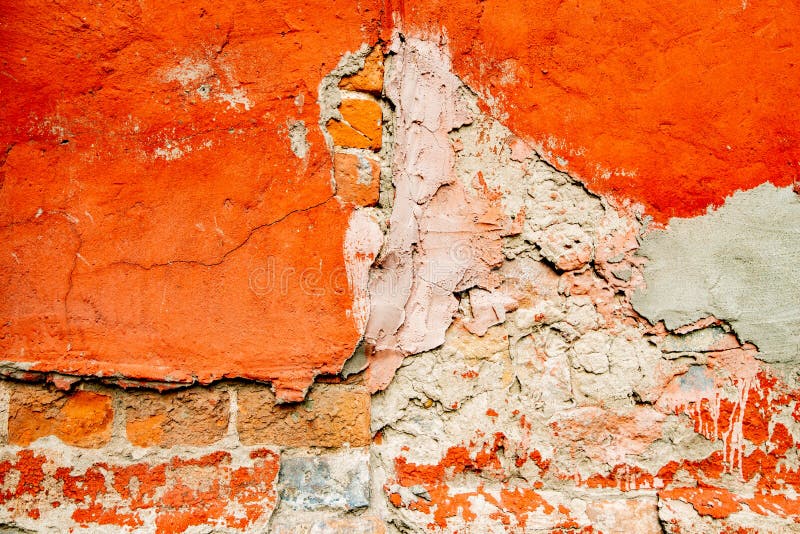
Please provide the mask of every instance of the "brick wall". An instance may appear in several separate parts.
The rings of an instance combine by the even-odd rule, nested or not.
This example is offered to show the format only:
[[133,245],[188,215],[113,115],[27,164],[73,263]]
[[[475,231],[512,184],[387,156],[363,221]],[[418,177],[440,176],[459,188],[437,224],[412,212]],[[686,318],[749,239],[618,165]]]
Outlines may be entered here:
[[0,532],[400,534],[417,533],[800,533],[800,329],[798,151],[798,10],[794,2],[608,2],[466,1],[252,2],[58,4],[28,0],[0,8],[0,30],[7,43],[0,67],[0,252]]
[[188,527],[213,525],[240,531],[265,531],[270,524],[275,531],[298,532],[321,524],[334,531],[382,532],[381,523],[362,511],[369,505],[369,393],[357,379],[349,383],[321,383],[314,386],[302,404],[279,405],[269,387],[250,383],[220,383],[207,387],[192,387],[173,391],[131,390],[80,382],[67,391],[43,384],[2,381],[2,457],[0,461],[0,520],[5,526],[38,531],[75,529],[93,531],[111,527],[163,532],[184,532]]

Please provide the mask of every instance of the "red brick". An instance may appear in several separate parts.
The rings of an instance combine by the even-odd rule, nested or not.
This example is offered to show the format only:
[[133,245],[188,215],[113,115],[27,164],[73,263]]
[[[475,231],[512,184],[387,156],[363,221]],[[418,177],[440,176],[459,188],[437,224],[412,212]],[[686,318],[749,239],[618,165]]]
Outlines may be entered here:
[[267,386],[246,385],[240,388],[238,394],[238,428],[240,439],[244,444],[269,444],[285,446],[309,446],[338,447],[348,443],[352,446],[367,446],[370,442],[369,420],[370,396],[363,385],[315,384],[304,403],[276,404],[274,396]]
[[380,168],[377,162],[364,156],[346,153],[335,153],[334,158],[334,173],[336,185],[337,196],[346,202],[361,206],[372,206],[378,203],[380,190]]
[[109,395],[93,391],[79,390],[72,392],[57,391],[39,384],[13,384],[10,389],[8,430],[9,442],[16,445],[25,446],[42,437],[53,435],[70,445],[91,448],[103,446],[111,439],[113,416],[112,400]]
[[125,393],[126,417],[126,431],[129,441],[135,445],[145,447],[149,446],[170,447],[177,445],[209,445],[224,437],[227,429],[229,416],[229,396],[227,392],[218,388],[196,387],[175,392],[161,393],[151,391],[129,392]]

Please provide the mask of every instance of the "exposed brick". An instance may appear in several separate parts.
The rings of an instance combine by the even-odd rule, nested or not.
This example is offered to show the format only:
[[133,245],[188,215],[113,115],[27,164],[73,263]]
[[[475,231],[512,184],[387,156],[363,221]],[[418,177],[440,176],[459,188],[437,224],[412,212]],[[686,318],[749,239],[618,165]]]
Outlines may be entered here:
[[132,444],[139,446],[150,446],[169,447],[177,445],[210,445],[225,436],[229,418],[229,396],[227,392],[218,388],[195,387],[187,390],[165,393],[146,391],[127,393],[125,399],[127,420],[126,425],[127,437]]
[[342,147],[360,148],[376,150],[380,149],[382,141],[382,111],[378,103],[372,100],[360,99],[343,100],[339,108],[343,121],[335,120],[330,120],[326,126],[333,139],[335,145]]
[[8,431],[10,444],[26,446],[37,439],[46,436],[53,435],[70,445],[89,448],[99,447],[107,443],[111,437],[113,417],[112,399],[108,394],[83,390],[71,392],[57,391],[39,384],[14,384],[10,386]]
[[311,389],[306,401],[298,404],[276,404],[274,395],[267,386],[248,385],[240,387],[238,394],[238,430],[241,441],[246,444],[270,444],[286,446],[306,446],[339,447],[348,442],[351,446],[366,446],[370,443],[369,420],[370,399],[366,388],[360,385],[318,384]]
[[380,142],[376,144],[370,139],[347,124],[338,120],[331,119],[326,126],[333,139],[335,145],[341,147],[369,149],[376,150],[380,148]]
[[334,173],[338,197],[345,201],[360,206],[372,206],[378,203],[380,189],[380,168],[377,162],[364,156],[346,153],[335,153],[334,158]]
[[365,59],[364,67],[357,73],[351,76],[343,77],[339,85],[342,89],[372,93],[376,95],[380,95],[382,91],[384,71],[383,56],[380,48],[376,47]]
[[376,141],[378,147],[380,146],[382,131],[382,111],[378,103],[372,100],[358,99],[347,99],[342,101],[339,110],[344,120],[354,128],[370,139]]

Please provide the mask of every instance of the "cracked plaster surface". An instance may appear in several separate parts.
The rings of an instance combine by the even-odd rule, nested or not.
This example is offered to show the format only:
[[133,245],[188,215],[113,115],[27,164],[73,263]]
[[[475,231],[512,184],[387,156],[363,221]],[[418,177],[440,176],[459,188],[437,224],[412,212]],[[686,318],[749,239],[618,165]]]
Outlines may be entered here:
[[[405,36],[390,61],[389,80],[404,80],[410,90],[394,92],[398,140],[419,130],[428,116],[448,131],[446,144],[433,127],[409,142],[414,151],[444,150],[440,168],[428,174],[406,164],[406,154],[395,154],[393,175],[401,204],[403,186],[421,193],[422,202],[408,202],[410,213],[422,211],[453,184],[496,209],[516,230],[502,234],[499,260],[485,264],[494,281],[488,288],[480,282],[459,292],[445,284],[440,298],[455,299],[439,322],[427,323],[428,349],[392,362],[393,379],[372,400],[373,505],[393,532],[551,532],[560,528],[593,528],[603,531],[680,532],[694,528],[706,532],[765,524],[777,532],[793,528],[794,483],[787,481],[780,468],[762,470],[751,463],[765,454],[795,471],[796,455],[776,445],[785,431],[796,439],[800,429],[790,417],[792,403],[782,397],[797,386],[791,378],[783,383],[770,367],[759,364],[760,351],[737,335],[736,326],[707,314],[674,325],[650,324],[632,307],[632,297],[648,280],[648,260],[638,253],[642,236],[654,235],[634,211],[621,211],[554,168],[497,121],[478,110],[469,91],[451,77],[446,45]],[[469,117],[448,123],[426,107],[442,95],[451,95],[443,109],[470,109]],[[394,232],[406,238],[405,248],[426,255],[424,226],[416,225]],[[373,275],[381,281],[392,267],[406,273],[426,261],[409,257],[390,263],[380,259]],[[457,222],[464,201],[439,205],[439,218]],[[374,291],[373,314],[387,301],[381,291]],[[763,419],[774,421],[762,438],[755,429]],[[759,493],[768,480],[778,480],[771,493]],[[698,484],[713,488],[708,495],[695,489]],[[399,302],[414,302],[407,291]],[[405,317],[405,309],[387,316]],[[721,500],[706,503],[711,493]]]

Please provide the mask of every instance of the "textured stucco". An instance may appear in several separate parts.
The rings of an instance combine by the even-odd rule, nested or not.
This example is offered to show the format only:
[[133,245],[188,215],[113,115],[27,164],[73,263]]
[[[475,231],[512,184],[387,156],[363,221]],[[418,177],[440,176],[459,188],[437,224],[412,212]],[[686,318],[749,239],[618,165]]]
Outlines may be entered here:
[[433,38],[446,34],[455,72],[482,98],[488,110],[515,133],[529,141],[552,164],[585,182],[593,190],[626,206],[640,204],[656,221],[665,222],[671,217],[701,215],[709,205],[718,206],[734,191],[750,189],[767,181],[785,187],[800,179],[800,106],[795,95],[800,79],[800,48],[796,29],[800,24],[800,4],[785,0],[672,0],[663,2],[562,0],[488,0],[480,2],[469,0],[406,1],[397,3],[405,33]]
[[0,189],[0,288],[0,358],[20,369],[177,383],[208,382],[234,376],[271,382],[282,399],[301,400],[315,375],[338,372],[360,340],[358,288],[350,288],[344,250],[352,206],[337,199],[331,178],[332,157],[319,121],[318,86],[346,53],[378,40],[382,15],[378,1],[293,4],[212,2],[195,6],[166,3],[60,4],[33,0],[1,6],[3,55],[0,91],[4,100],[0,130],[2,177]]
[[[470,121],[448,132],[454,177],[465,189],[489,190],[488,203],[512,219],[518,231],[503,237],[502,259],[493,272],[500,282],[491,293],[501,297],[486,303],[488,291],[479,287],[459,294],[454,319],[439,347],[406,357],[385,390],[375,395],[372,403],[373,507],[394,532],[561,532],[567,529],[607,532],[648,532],[793,531],[797,509],[795,467],[798,428],[793,406],[797,393],[795,378],[756,360],[762,357],[729,317],[707,318],[707,312],[680,322],[653,326],[635,310],[631,299],[647,295],[650,270],[687,277],[682,269],[651,255],[652,241],[674,230],[652,230],[648,221],[587,190],[572,177],[553,168],[537,152],[476,104],[477,99],[464,86],[459,93],[473,111]],[[787,265],[793,261],[793,207],[798,203],[793,192],[764,186],[735,197],[759,199],[725,204],[742,227],[690,229],[675,239],[680,242],[690,233],[695,244],[721,233],[718,257],[731,252],[753,232],[754,218],[740,212],[770,206],[784,233],[768,224],[756,225],[761,234],[773,232],[760,244]],[[683,248],[670,241],[655,248],[664,257],[707,275],[715,266],[696,244],[697,263],[682,259]],[[396,104],[398,125],[436,100],[417,98]],[[426,72],[407,72],[415,89],[438,78]],[[440,41],[439,74],[451,68],[444,43]],[[795,283],[786,268],[775,266],[785,286]],[[732,281],[750,296],[759,292],[745,281]],[[408,36],[399,46],[415,51],[420,44]],[[676,290],[680,282],[669,278],[663,286]],[[704,216],[685,223],[704,224]]]
[[514,232],[511,219],[491,207],[482,191],[469,191],[457,180],[454,165],[456,152],[447,134],[471,122],[474,112],[463,86],[452,73],[446,51],[436,43],[412,39],[403,42],[397,37],[391,50],[394,54],[385,83],[386,94],[395,109],[392,179],[395,193],[385,245],[376,263],[370,288],[372,311],[365,336],[369,348],[371,389],[377,390],[385,388],[404,356],[429,350],[442,344],[459,302],[454,294],[479,286],[492,291],[496,285],[491,272],[501,259],[502,237]]
[[800,530],[800,384],[797,372],[798,233],[796,5],[782,0],[703,2],[570,1],[252,2],[49,4],[41,0],[1,8],[0,96],[6,97],[0,124],[0,462],[0,531],[229,534],[590,533],[781,533]]

